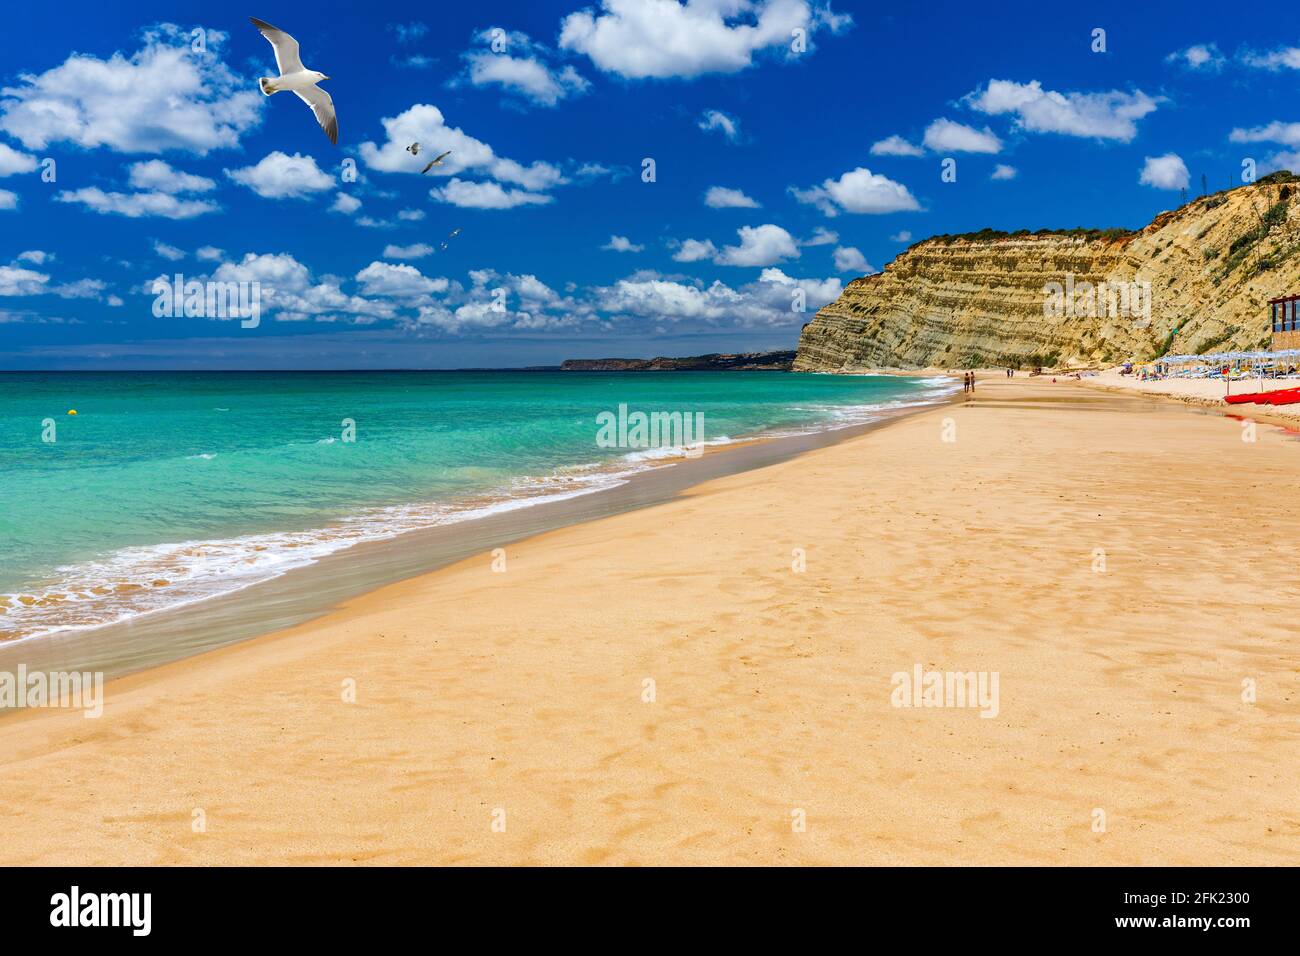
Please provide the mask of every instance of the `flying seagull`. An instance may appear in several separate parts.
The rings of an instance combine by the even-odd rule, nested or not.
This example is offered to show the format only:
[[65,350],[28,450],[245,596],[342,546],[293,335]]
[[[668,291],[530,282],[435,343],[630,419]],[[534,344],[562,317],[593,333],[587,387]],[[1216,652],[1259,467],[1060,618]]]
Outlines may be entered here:
[[262,93],[267,96],[285,90],[292,91],[311,108],[318,122],[333,144],[337,145],[338,138],[336,113],[333,102],[328,93],[316,84],[330,78],[325,74],[305,68],[300,57],[298,42],[290,35],[257,18],[250,18],[252,23],[273,46],[280,76],[276,78],[259,77],[259,85]]
[[422,174],[426,173],[433,167],[443,165],[443,159],[450,154],[451,150],[449,150],[436,157],[427,164],[422,171]]
[[405,149],[413,155],[417,155],[420,151],[420,145],[418,142],[414,142]]

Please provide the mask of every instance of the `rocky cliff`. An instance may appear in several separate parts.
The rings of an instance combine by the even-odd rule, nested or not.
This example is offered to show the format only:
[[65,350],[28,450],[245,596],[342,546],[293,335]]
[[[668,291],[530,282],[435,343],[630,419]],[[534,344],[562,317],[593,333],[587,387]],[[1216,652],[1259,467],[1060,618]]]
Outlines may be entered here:
[[1153,358],[1163,354],[1267,347],[1271,329],[1266,300],[1300,288],[1300,177],[1278,172],[1256,183],[1196,199],[1135,232],[1079,230],[937,236],[913,245],[878,274],[852,280],[837,300],[821,309],[802,331],[794,367],[795,371],[832,371],[877,368],[1020,366],[1075,367]]

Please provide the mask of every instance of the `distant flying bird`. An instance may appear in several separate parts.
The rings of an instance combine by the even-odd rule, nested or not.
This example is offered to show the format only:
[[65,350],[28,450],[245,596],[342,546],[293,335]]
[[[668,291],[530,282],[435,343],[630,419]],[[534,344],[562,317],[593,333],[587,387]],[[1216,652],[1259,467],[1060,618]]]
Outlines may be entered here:
[[259,77],[259,85],[262,93],[267,96],[285,90],[292,91],[311,108],[314,115],[331,142],[337,145],[338,139],[336,112],[330,95],[316,84],[330,78],[325,74],[305,68],[300,58],[299,44],[292,36],[257,18],[250,18],[251,22],[273,46],[280,76],[276,78]]
[[448,234],[447,240],[444,240],[440,245],[440,251],[445,251],[448,247],[448,240],[454,239],[462,230],[460,226]]
[[413,155],[417,155],[420,151],[420,145],[418,142],[414,142],[405,149]]
[[433,167],[443,165],[443,159],[450,154],[451,150],[448,150],[435,158],[426,165],[422,171],[422,174],[426,173]]

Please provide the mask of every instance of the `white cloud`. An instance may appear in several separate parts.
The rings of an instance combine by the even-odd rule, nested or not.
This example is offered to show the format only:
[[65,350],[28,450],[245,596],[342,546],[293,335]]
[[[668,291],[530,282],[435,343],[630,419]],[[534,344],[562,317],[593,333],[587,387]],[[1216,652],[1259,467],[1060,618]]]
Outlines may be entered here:
[[5,177],[16,174],[34,171],[38,165],[35,157],[18,151],[4,143],[0,143],[0,177]]
[[17,260],[31,262],[38,266],[43,265],[48,261],[52,261],[55,258],[53,254],[40,250],[29,250],[21,253],[16,257]]
[[907,140],[903,137],[895,134],[873,143],[870,149],[872,155],[902,156],[915,157],[924,155],[924,150]]
[[1264,126],[1247,129],[1237,128],[1232,130],[1229,137],[1232,142],[1274,142],[1289,146],[1300,146],[1300,122],[1287,123],[1275,121]]
[[1249,51],[1245,52],[1242,57],[1244,63],[1249,66],[1264,69],[1275,72],[1284,69],[1300,70],[1300,48],[1292,47],[1279,49],[1264,53]]
[[1156,109],[1158,101],[1140,91],[1129,93],[1115,90],[1097,93],[1061,93],[1044,89],[1038,80],[1025,84],[1002,80],[991,80],[985,89],[976,91],[966,97],[965,102],[977,111],[991,115],[1012,114],[1022,129],[1034,132],[1049,132],[1082,137],[1131,141],[1137,133],[1136,122]]
[[0,296],[31,296],[51,294],[67,299],[84,298],[101,298],[106,284],[98,279],[81,279],[60,285],[49,285],[49,274],[17,266],[0,266]]
[[837,247],[833,253],[834,264],[837,272],[852,272],[860,274],[870,274],[876,271],[868,262],[863,254],[856,247]]
[[1018,170],[1014,167],[1004,164],[997,164],[990,176],[991,179],[997,181],[1005,181],[1013,179],[1018,175]]
[[397,116],[382,119],[388,140],[381,146],[366,141],[359,146],[360,155],[368,167],[384,172],[404,172],[419,175],[424,164],[405,150],[412,142],[420,142],[427,150],[452,151],[442,165],[430,171],[430,176],[456,176],[468,170],[532,191],[544,190],[568,182],[555,165],[539,161],[526,165],[514,160],[497,156],[491,146],[465,133],[459,128],[447,126],[442,113],[436,106],[419,103]]
[[858,167],[836,179],[827,179],[821,185],[805,190],[792,187],[791,192],[799,202],[815,205],[826,215],[835,216],[842,212],[865,214],[882,214],[920,209],[919,205],[906,186],[862,167]]
[[585,93],[591,84],[572,67],[554,64],[552,52],[523,33],[502,31],[495,38],[504,48],[496,53],[492,47],[497,27],[479,32],[477,39],[484,47],[464,54],[466,65],[466,81],[477,87],[496,85],[536,105],[554,108],[561,100]]
[[682,242],[673,258],[677,261],[688,262],[709,259],[720,265],[743,266],[768,266],[787,258],[798,258],[800,254],[798,244],[788,231],[774,224],[765,224],[755,227],[742,227],[736,231],[740,239],[740,244],[717,249],[711,241],[689,239]]
[[194,252],[197,259],[205,261],[220,261],[224,256],[224,251],[216,247],[208,245],[199,248]]
[[422,243],[416,243],[405,247],[392,244],[387,245],[383,252],[383,257],[387,259],[401,259],[403,260],[424,258],[434,253],[434,248],[430,245]]
[[273,199],[294,198],[307,198],[315,193],[331,189],[335,186],[335,178],[318,167],[313,157],[295,153],[292,157],[278,150],[268,154],[255,165],[232,170],[228,169],[223,170],[226,176],[235,182],[247,187],[263,198]]
[[1215,43],[1195,44],[1185,49],[1173,52],[1166,57],[1166,62],[1182,66],[1187,69],[1195,71],[1218,72],[1224,66],[1225,60]]
[[1175,190],[1186,188],[1189,183],[1189,172],[1183,160],[1173,152],[1157,157],[1145,157],[1145,162],[1140,174],[1139,183],[1160,189]]
[[207,53],[191,52],[188,31],[166,24],[145,33],[143,48],[128,57],[119,52],[105,60],[75,52],[64,63],[41,74],[21,74],[17,85],[0,89],[0,128],[30,149],[43,149],[52,143],[67,142],[89,149],[104,147],[123,153],[160,153],[169,149],[204,155],[215,149],[238,147],[240,136],[260,123],[261,95],[219,59],[227,34],[211,29],[206,30]]
[[205,200],[181,199],[169,193],[155,192],[124,193],[116,192],[107,192],[97,187],[88,187],[77,190],[60,192],[55,198],[60,202],[81,204],[100,214],[114,214],[135,218],[154,216],[175,219],[186,219],[217,211],[219,207],[214,203]]
[[685,262],[691,262],[712,259],[717,256],[717,247],[709,240],[702,240],[688,239],[681,242],[673,256],[674,261]]
[[398,220],[409,221],[421,221],[426,217],[426,213],[422,210],[409,208],[400,210],[397,214]]
[[707,132],[718,131],[730,142],[737,143],[741,137],[739,120],[719,110],[713,109],[708,109],[702,115],[697,127]]
[[903,243],[907,243],[911,241],[913,234],[907,230],[902,230],[897,233],[889,237],[891,242]]
[[414,266],[404,263],[396,264],[374,261],[356,274],[364,295],[410,299],[422,299],[436,293],[446,292],[451,284],[447,278],[430,278],[425,276]]
[[156,254],[161,257],[171,261],[178,261],[186,257],[185,252],[178,248],[156,239],[153,243],[153,249]]
[[347,215],[351,215],[361,208],[362,202],[351,195],[341,192],[336,194],[334,203],[330,206],[330,211],[337,212]]
[[801,241],[800,245],[806,247],[813,247],[838,243],[839,236],[836,232],[829,230],[823,226],[819,226],[814,229],[813,235],[809,239]]
[[752,66],[756,54],[767,49],[793,59],[792,30],[801,29],[809,39],[822,29],[838,34],[852,24],[849,15],[838,16],[805,0],[671,0],[602,0],[599,12],[587,9],[566,16],[561,24],[559,46],[586,55],[599,69],[630,79],[693,77],[709,73],[734,73]]
[[632,243],[627,237],[616,235],[611,235],[609,242],[601,248],[608,251],[625,252],[632,252],[634,253],[643,251],[644,245]]
[[987,126],[981,130],[944,118],[940,118],[933,121],[926,129],[923,140],[925,146],[936,152],[967,152],[993,154],[1001,152],[1002,142]]
[[709,188],[704,197],[705,205],[711,208],[759,208],[760,204],[740,190],[725,187],[715,186]]
[[591,290],[591,305],[595,311],[613,315],[644,318],[663,323],[742,327],[781,327],[800,324],[804,318],[791,310],[793,292],[798,289],[803,291],[808,309],[817,309],[838,297],[842,287],[839,279],[794,279],[776,267],[762,270],[758,281],[734,288],[718,280],[710,284],[670,279],[651,273],[640,273],[618,281],[612,285]]
[[171,194],[203,192],[211,191],[217,185],[213,180],[200,176],[189,174],[175,169],[162,160],[155,159],[132,164],[129,168],[128,182],[134,188],[141,190],[162,192]]
[[552,196],[515,189],[505,189],[496,182],[475,182],[453,178],[443,187],[436,187],[430,190],[430,198],[464,208],[495,209],[507,209],[523,205],[542,205],[554,201]]
[[17,208],[19,200],[17,194],[9,190],[0,189],[0,210],[12,210]]
[[287,253],[247,254],[238,263],[224,262],[213,272],[212,279],[223,282],[238,281],[258,282],[265,312],[273,311],[279,321],[330,321],[341,315],[354,323],[365,323],[397,317],[397,307],[393,302],[343,293],[339,278],[327,276],[316,282],[307,267]]

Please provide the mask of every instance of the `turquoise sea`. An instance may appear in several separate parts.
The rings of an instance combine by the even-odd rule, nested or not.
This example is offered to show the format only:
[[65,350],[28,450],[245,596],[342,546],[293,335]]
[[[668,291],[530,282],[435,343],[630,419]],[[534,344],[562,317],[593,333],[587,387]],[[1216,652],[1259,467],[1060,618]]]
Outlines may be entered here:
[[64,629],[93,627],[250,586],[356,543],[609,487],[638,470],[670,463],[680,449],[601,447],[597,416],[626,404],[629,411],[701,414],[706,445],[721,445],[748,436],[833,428],[869,421],[884,410],[934,401],[952,388],[946,380],[756,372],[624,373],[537,371],[458,372],[0,373],[0,639],[30,638]]

